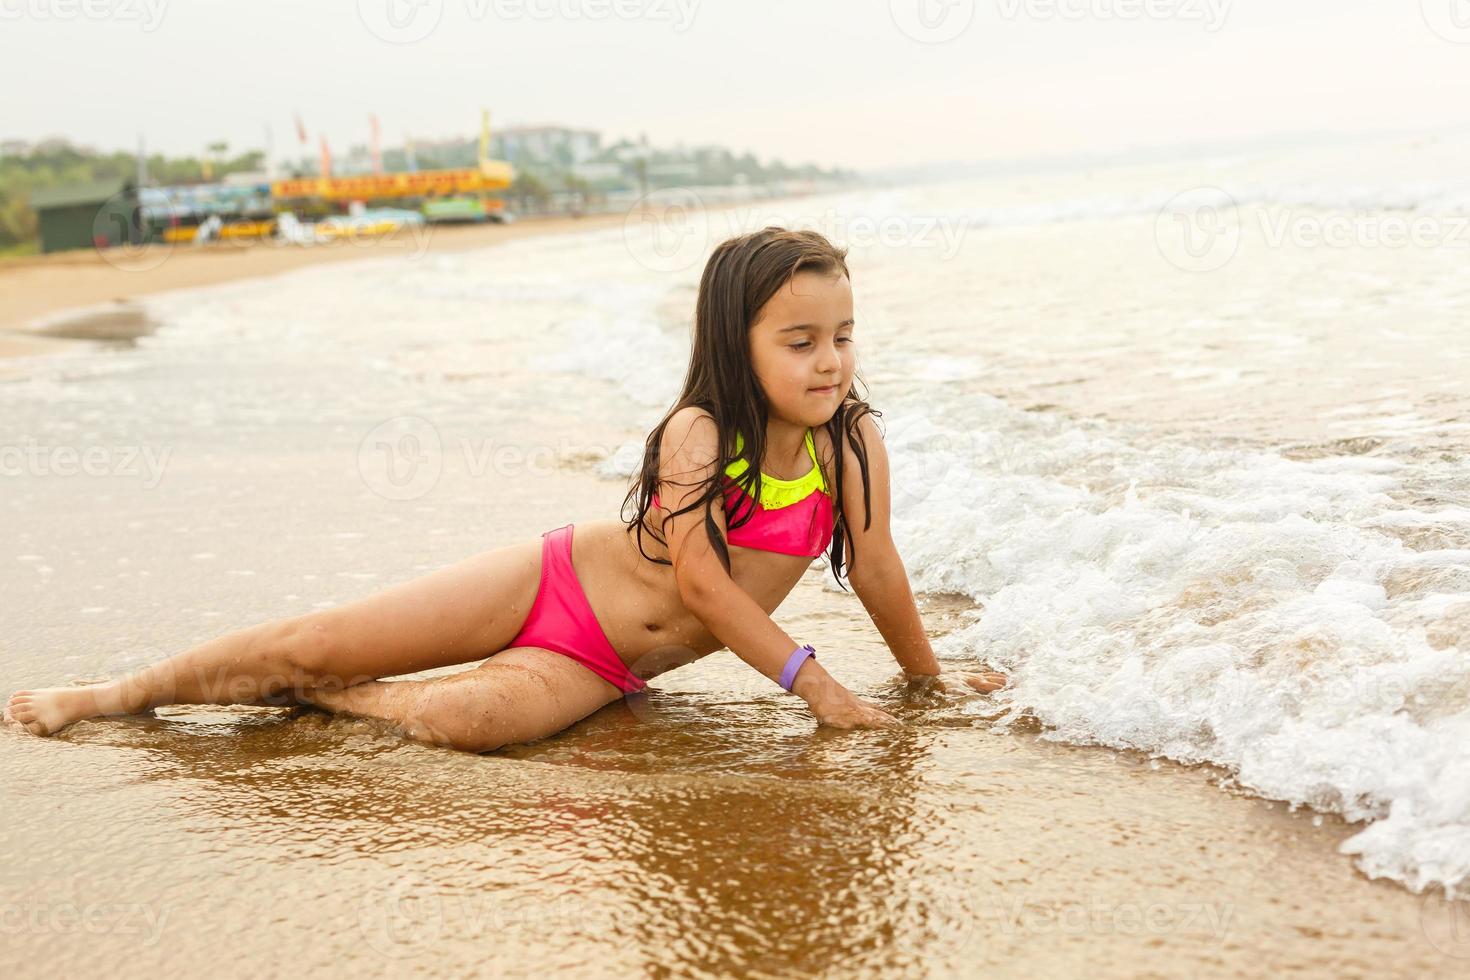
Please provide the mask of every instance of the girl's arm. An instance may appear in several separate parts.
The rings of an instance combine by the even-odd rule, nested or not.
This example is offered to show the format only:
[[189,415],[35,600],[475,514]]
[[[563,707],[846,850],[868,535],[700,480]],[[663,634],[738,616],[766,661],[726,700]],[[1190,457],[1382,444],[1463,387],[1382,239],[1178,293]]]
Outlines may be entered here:
[[[939,677],[941,672],[916,605],[905,567],[892,538],[890,527],[891,497],[888,456],[874,417],[865,414],[858,423],[868,460],[871,523],[864,529],[864,506],[861,474],[855,453],[849,445],[843,445],[845,482],[843,501],[849,533],[847,545],[848,579],[908,680]],[[1000,673],[947,671],[944,676],[953,678],[980,692],[1004,687],[1005,677]]]
[[[789,658],[798,645],[727,573],[708,540],[702,511],[698,509],[665,520],[663,527],[683,605],[727,648],[776,684]],[[660,453],[660,501],[670,513],[683,508],[698,498],[700,488],[712,477],[718,458],[714,421],[698,408],[686,408],[675,414],[666,426]],[[836,681],[816,658],[807,657],[792,682],[792,692],[803,698],[821,723],[842,727],[869,727],[895,725],[899,722],[872,703],[859,698]],[[716,505],[709,513],[722,535],[726,529],[723,511]]]

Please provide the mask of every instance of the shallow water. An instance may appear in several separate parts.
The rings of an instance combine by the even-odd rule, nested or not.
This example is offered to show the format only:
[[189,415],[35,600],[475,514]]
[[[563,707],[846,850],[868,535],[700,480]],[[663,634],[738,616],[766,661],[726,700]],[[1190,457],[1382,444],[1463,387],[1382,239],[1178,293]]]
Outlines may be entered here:
[[[942,659],[1011,671],[1010,693],[942,705],[897,694],[888,655],[857,602],[816,565],[776,617],[817,644],[837,675],[909,723],[895,733],[816,732],[801,707],[725,653],[678,672],[556,737],[479,758],[405,743],[365,722],[246,708],[188,708],[80,724],[55,739],[0,738],[11,783],[0,817],[7,910],[7,946],[73,969],[103,968],[113,956],[186,968],[216,963],[223,930],[236,954],[331,969],[414,963],[430,972],[782,973],[828,971],[952,975],[1050,969],[1255,975],[1266,968],[1451,975],[1468,960],[1452,910],[1386,881],[1370,882],[1333,848],[1347,839],[1361,869],[1412,886],[1459,880],[1470,868],[1470,811],[1464,798],[1470,613],[1470,503],[1464,457],[1463,252],[1271,247],[1248,221],[1235,259],[1207,273],[1170,265],[1149,203],[1200,183],[1299,188],[1316,158],[1009,180],[866,193],[707,218],[691,242],[784,217],[854,240],[861,366],[888,429],[898,537]],[[38,360],[0,387],[10,554],[1,556],[3,689],[109,676],[244,625],[344,602],[481,550],[616,512],[635,447],[678,389],[699,259],[635,228],[326,268],[150,299],[156,329],[133,346]],[[898,238],[864,241],[863,215],[904,216]],[[986,220],[929,248],[927,218]],[[92,909],[95,931],[68,922],[67,908]],[[1262,798],[1316,805],[1325,819]],[[1420,168],[1442,186],[1438,155]]]

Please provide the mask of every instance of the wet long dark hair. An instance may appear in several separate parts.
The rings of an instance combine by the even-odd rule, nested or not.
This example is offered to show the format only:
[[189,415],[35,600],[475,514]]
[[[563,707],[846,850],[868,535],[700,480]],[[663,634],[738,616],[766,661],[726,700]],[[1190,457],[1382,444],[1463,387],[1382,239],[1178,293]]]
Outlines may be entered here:
[[[656,563],[671,564],[670,560],[649,555],[642,544],[645,531],[667,548],[661,525],[653,532],[645,522],[659,483],[660,449],[666,425],[679,410],[695,405],[713,417],[719,433],[719,465],[699,498],[675,514],[703,508],[705,528],[713,548],[728,573],[731,569],[727,544],[712,516],[711,506],[724,506],[724,470],[735,461],[735,432],[744,439],[740,455],[748,464],[737,483],[753,501],[760,499],[760,463],[765,453],[768,405],[750,360],[749,333],[764,305],[799,271],[848,276],[846,249],[839,249],[818,232],[770,227],[726,240],[715,248],[704,269],[697,298],[691,356],[680,396],[646,439],[641,467],[624,500],[622,514],[634,507],[633,517],[625,517],[628,533],[637,535],[640,554]],[[844,502],[843,445],[851,444],[859,464],[864,500],[863,530],[871,526],[871,506],[867,451],[858,425],[863,415],[883,416],[866,402],[866,386],[855,373],[853,382],[825,427],[834,448],[834,472],[822,474],[833,496],[835,523],[828,559],[835,579],[844,590],[844,564],[849,525]],[[743,527],[755,514],[754,506],[738,508],[727,528]],[[862,383],[863,398],[854,390]]]

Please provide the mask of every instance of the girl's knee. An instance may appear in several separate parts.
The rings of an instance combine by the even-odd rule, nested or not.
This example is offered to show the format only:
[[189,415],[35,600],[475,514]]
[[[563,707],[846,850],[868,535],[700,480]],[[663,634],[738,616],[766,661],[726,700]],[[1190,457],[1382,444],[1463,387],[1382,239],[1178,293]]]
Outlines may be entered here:
[[287,676],[287,685],[303,684],[314,687],[345,687],[371,678],[340,676],[347,652],[340,631],[329,615],[312,613],[265,626],[266,633],[262,643],[262,655],[266,657],[273,669]]
[[414,739],[473,753],[492,751],[510,743],[505,726],[499,723],[499,714],[490,703],[465,704],[462,698],[450,693],[404,719],[404,732]]

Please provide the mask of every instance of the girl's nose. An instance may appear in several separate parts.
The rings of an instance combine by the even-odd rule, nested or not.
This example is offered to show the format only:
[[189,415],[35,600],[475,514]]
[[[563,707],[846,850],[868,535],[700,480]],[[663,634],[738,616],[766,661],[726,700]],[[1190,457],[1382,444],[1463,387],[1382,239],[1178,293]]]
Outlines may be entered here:
[[840,371],[841,363],[836,347],[832,345],[823,346],[822,355],[818,367],[819,372],[834,374]]

